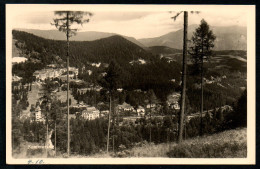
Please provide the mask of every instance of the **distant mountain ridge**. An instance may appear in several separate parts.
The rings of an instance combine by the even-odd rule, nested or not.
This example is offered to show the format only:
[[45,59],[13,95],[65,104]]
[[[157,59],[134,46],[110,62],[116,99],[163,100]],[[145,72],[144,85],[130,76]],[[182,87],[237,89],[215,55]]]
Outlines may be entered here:
[[[172,48],[178,49],[182,49],[183,35],[183,29],[179,29],[181,30],[174,31],[158,37],[151,38],[135,39],[134,37],[130,37],[121,35],[115,33],[101,32],[94,31],[78,32],[75,36],[71,37],[71,41],[92,41],[117,35],[121,36],[130,41],[143,48],[147,50],[150,46],[166,46]],[[210,29],[212,29],[214,34],[216,35],[215,46],[213,50],[247,50],[247,27],[233,26],[224,27],[216,26],[210,26]],[[17,30],[27,32],[46,39],[59,40],[66,40],[66,36],[61,32],[57,30],[48,30],[26,29],[14,29]],[[198,26],[199,25],[189,25],[188,30],[188,38],[191,39],[193,33]]]
[[[216,36],[215,45],[214,50],[246,50],[247,48],[247,28],[245,27],[233,26],[226,27],[210,26],[210,28]],[[181,30],[174,31],[158,37],[152,38],[148,38],[138,39],[141,43],[148,47],[155,46],[166,46],[177,49],[182,49],[183,35],[183,29],[179,29]],[[188,37],[190,40],[193,34],[193,33],[198,26],[199,25],[190,25],[188,28]]]
[[177,49],[171,48],[167,46],[152,46],[148,48],[149,51],[153,53],[158,55],[159,53],[159,55],[162,54],[175,54],[182,53],[182,49]]
[[[145,48],[145,46],[135,39],[136,38],[121,35],[114,33],[103,32],[91,31],[88,31],[84,32],[77,32],[77,34],[76,35],[71,37],[70,40],[73,41],[91,41],[98,40],[104,38],[110,37],[115,35],[119,35],[143,48]],[[29,29],[14,29],[16,30],[25,32],[30,33],[37,36],[47,39],[58,40],[66,40],[66,37],[64,33],[57,30],[47,30]]]

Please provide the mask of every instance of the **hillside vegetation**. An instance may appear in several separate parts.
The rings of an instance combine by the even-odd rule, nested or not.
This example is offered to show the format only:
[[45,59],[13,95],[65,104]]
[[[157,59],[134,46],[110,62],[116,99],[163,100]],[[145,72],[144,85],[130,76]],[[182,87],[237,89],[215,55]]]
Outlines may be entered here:
[[125,157],[160,157],[183,158],[245,158],[247,155],[247,132],[246,128],[237,128],[239,129],[229,130],[219,133],[211,135],[189,139],[180,144],[172,143],[153,144],[151,145],[147,143],[140,146],[137,146],[128,150],[123,151],[117,154],[118,156]]

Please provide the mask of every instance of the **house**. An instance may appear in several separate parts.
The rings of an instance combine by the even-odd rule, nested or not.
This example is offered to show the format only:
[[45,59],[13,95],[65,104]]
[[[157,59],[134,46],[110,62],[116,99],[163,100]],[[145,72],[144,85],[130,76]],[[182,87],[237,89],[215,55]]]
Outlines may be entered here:
[[180,93],[179,92],[175,92],[173,93],[167,97],[167,102],[168,106],[176,110],[179,110],[180,108],[178,101],[179,101],[180,97]]
[[16,82],[21,80],[22,78],[18,76],[14,75],[12,77],[12,81]]
[[122,92],[124,90],[122,88],[118,88],[117,90],[118,92]]
[[47,67],[52,68],[56,68],[58,66],[55,64],[50,64],[48,65],[47,66]]
[[144,107],[140,106],[138,106],[137,111],[138,116],[144,116],[145,115],[145,111]]
[[77,93],[84,94],[88,92],[88,91],[92,91],[101,92],[99,91],[103,88],[100,86],[96,86],[94,87],[82,88],[78,88],[77,91]]
[[144,107],[140,106],[138,106],[137,111],[137,113],[145,112],[145,111]]
[[80,103],[71,107],[78,108],[86,108],[90,106],[85,104],[84,104],[82,100],[81,102],[78,102]]
[[85,94],[87,91],[91,91],[93,89],[91,88],[79,88],[81,89],[77,88],[77,94],[78,92],[81,96],[81,94]]
[[[64,75],[64,79],[62,80],[67,80],[67,75],[65,75],[64,73],[66,73],[67,69],[65,68],[55,68],[55,66],[51,64],[52,65],[48,65],[49,68],[35,71],[33,74],[33,76],[35,76],[37,80],[41,80],[42,81],[48,78],[52,78],[61,77],[61,79],[63,74],[64,74]],[[78,69],[73,67],[69,67],[69,73],[70,71],[69,77],[72,78],[76,75],[78,75]]]
[[107,74],[108,73],[104,72],[100,74],[103,76],[103,77],[107,75]]
[[73,72],[71,73],[74,74],[78,75],[78,71],[79,73],[78,68],[73,67],[69,67],[69,72]]
[[178,102],[171,104],[170,107],[176,110],[180,110],[180,104],[179,106]]
[[32,112],[32,115],[31,122],[33,121],[46,123],[45,122],[45,119],[42,115],[40,106],[38,106],[40,105],[36,106],[35,110]]
[[74,114],[69,114],[69,119],[76,119],[76,115]]
[[122,105],[118,105],[117,108],[119,111],[133,111],[134,109],[132,105],[131,107],[131,105],[124,102]]
[[84,109],[82,112],[82,115],[81,115],[84,119],[89,120],[93,120],[97,118],[99,118],[100,112],[99,110],[94,107],[87,107],[85,111]]
[[100,62],[98,63],[92,63],[91,66],[96,67],[100,67],[101,63]]
[[153,104],[147,104],[146,107],[148,109],[157,107],[156,106],[156,104],[152,103]]
[[88,75],[91,75],[92,73],[92,71],[91,70],[87,70]]
[[174,83],[177,81],[174,79],[169,80]]
[[103,117],[109,114],[109,110],[104,110],[100,112],[100,116]]

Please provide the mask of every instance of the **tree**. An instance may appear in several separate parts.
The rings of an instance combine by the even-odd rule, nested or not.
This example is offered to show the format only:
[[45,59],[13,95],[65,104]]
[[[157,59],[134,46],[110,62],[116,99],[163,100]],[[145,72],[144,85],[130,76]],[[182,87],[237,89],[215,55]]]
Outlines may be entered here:
[[54,100],[53,99],[52,104],[50,111],[50,115],[53,122],[54,120],[54,141],[55,155],[56,157],[57,145],[57,121],[62,118],[61,109],[60,110],[61,105],[60,101],[56,100]]
[[151,124],[152,118],[152,104],[153,104],[157,102],[157,99],[153,90],[151,89],[149,90],[148,91],[148,99],[150,107],[150,117],[149,115],[150,119],[149,128],[149,134],[150,132],[149,137],[150,139],[149,140],[151,144],[152,136],[152,130],[151,132],[152,128]]
[[[42,109],[45,113],[46,121],[46,144],[48,144],[48,140],[49,120],[48,122],[50,114],[47,113],[50,111],[51,107],[52,100],[55,99],[55,94],[54,96],[53,92],[55,89],[55,83],[51,82],[50,78],[46,79],[44,84],[42,85],[41,94],[42,95],[40,99],[41,101],[41,105]],[[48,153],[47,151],[48,147],[46,147],[46,153],[48,157]]]
[[108,125],[107,142],[107,152],[108,154],[109,147],[109,143],[110,125],[111,117],[112,105],[110,104],[114,103],[114,95],[117,90],[121,85],[120,80],[120,75],[121,69],[114,60],[112,60],[109,65],[108,70],[107,68],[107,73],[101,81],[100,82],[102,87],[103,85],[104,89],[108,91],[109,95],[109,105],[110,109],[108,117]]
[[[177,14],[175,16],[171,17],[175,21],[178,17],[180,14],[184,12],[184,26],[183,43],[183,58],[182,75],[182,81],[181,86],[182,84],[181,99],[181,103],[179,119],[179,123],[178,138],[178,140],[179,144],[182,140],[183,135],[184,115],[186,104],[185,100],[186,98],[186,78],[187,68],[186,70],[187,64],[187,41],[188,19],[188,12],[186,11],[180,11],[182,12],[177,12]],[[192,11],[190,12],[191,14],[196,13],[196,14],[201,13],[198,11]]]
[[[185,105],[186,87],[186,75],[187,69],[186,71],[187,59],[187,38],[188,20],[188,12],[186,11],[184,11],[184,31],[183,38],[183,58],[182,75],[182,80],[181,87],[182,85],[181,98],[181,104],[180,111],[179,122],[178,139],[179,144],[182,140],[183,134],[183,128],[184,122],[183,124],[184,118]],[[183,11],[179,12],[174,16],[173,15],[172,19],[176,20],[176,19]]]
[[209,60],[209,58],[212,54],[212,50],[211,50],[214,46],[214,41],[216,38],[206,21],[203,19],[202,18],[201,23],[197,29],[195,31],[192,37],[192,41],[191,52],[189,52],[192,57],[192,60],[195,66],[200,73],[201,81],[201,105],[200,110],[201,122],[201,126],[200,133],[202,136],[202,125],[203,101],[203,66],[204,60]]
[[247,125],[247,89],[245,89],[242,94],[236,102],[235,101],[234,109],[231,113],[230,112],[226,118],[226,121],[230,123],[227,123],[230,128],[242,127],[246,127]]
[[68,157],[70,153],[70,141],[69,114],[69,38],[74,35],[77,33],[75,32],[79,29],[74,29],[73,30],[72,25],[76,23],[77,24],[83,25],[85,23],[89,22],[89,18],[85,19],[84,16],[92,16],[93,14],[89,12],[77,11],[56,11],[53,13],[59,17],[52,20],[55,22],[51,24],[54,25],[60,31],[65,33],[67,38],[67,122],[68,128],[67,126],[68,132],[67,149]]
[[22,110],[21,105],[16,103],[14,97],[12,97],[12,137],[12,153],[17,150],[20,154],[20,149],[22,141],[23,141],[22,126],[23,125],[19,118],[20,118],[19,115]]

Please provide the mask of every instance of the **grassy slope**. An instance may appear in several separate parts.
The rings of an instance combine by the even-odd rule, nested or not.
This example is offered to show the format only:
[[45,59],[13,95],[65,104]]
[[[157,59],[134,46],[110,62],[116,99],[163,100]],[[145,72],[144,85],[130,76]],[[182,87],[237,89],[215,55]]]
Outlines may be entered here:
[[[193,138],[194,139],[189,139],[178,145],[175,143],[164,143],[156,145],[152,143],[151,146],[149,143],[143,144],[121,152],[114,154],[111,151],[109,155],[104,151],[94,154],[88,156],[82,155],[71,154],[70,158],[106,158],[121,157],[125,158],[134,157],[160,157],[165,158],[169,157],[176,158],[246,158],[247,154],[247,132],[246,128],[239,128],[241,129],[230,130],[219,133],[213,135]],[[26,145],[22,147],[22,153],[18,154],[14,153],[14,158],[23,158],[27,157],[26,152]],[[34,153],[34,157],[46,157],[45,151],[39,152],[35,154]],[[64,156],[57,151],[57,158],[63,158]]]
[[182,144],[178,145],[176,143],[153,145],[149,146],[149,144],[139,147],[135,147],[129,150],[125,154],[126,156],[135,157],[169,157],[180,158],[184,157],[189,158],[219,158],[246,157],[247,153],[247,144],[246,127],[241,129],[230,130],[208,136],[199,137],[191,139],[185,140]]

